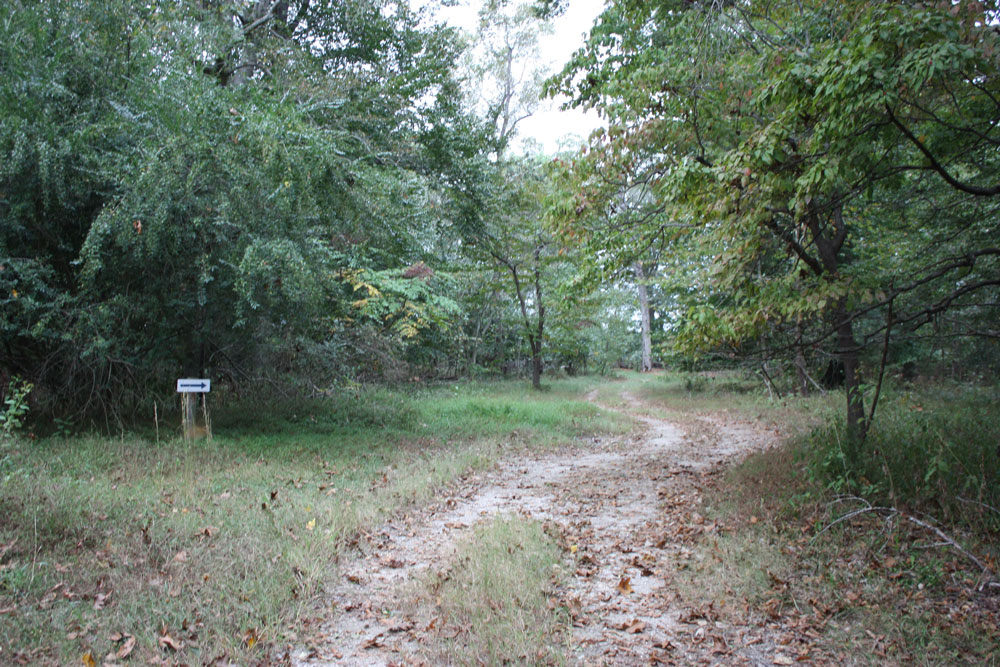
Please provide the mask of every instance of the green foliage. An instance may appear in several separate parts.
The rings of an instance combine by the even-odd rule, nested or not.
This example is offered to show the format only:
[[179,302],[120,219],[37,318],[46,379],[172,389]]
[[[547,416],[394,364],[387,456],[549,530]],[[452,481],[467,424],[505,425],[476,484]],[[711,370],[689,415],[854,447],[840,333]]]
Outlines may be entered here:
[[[398,342],[450,326],[459,314],[447,277],[406,282],[398,279],[405,266],[438,262],[459,228],[476,216],[476,165],[486,151],[475,121],[461,108],[453,69],[461,43],[450,29],[431,25],[401,2],[223,3],[212,9],[189,3],[149,3],[121,0],[100,4],[58,0],[40,7],[17,0],[0,8],[0,306],[0,366],[37,384],[41,412],[122,419],[167,386],[165,378],[205,373],[239,391],[262,378],[296,391],[354,373],[353,362],[377,349],[387,353],[383,368],[407,352]],[[363,275],[388,297],[359,316],[346,275]]]
[[[979,349],[996,351],[991,326],[1000,269],[992,220],[1000,186],[996,185],[998,95],[997,34],[986,28],[994,15],[984,4],[901,6],[876,2],[679,3],[621,0],[608,4],[585,46],[549,85],[550,92],[570,94],[574,105],[598,108],[608,125],[592,137],[588,150],[556,171],[561,196],[552,198],[550,213],[566,235],[582,239],[597,258],[587,270],[599,279],[639,259],[637,248],[665,247],[662,286],[674,295],[672,337],[676,348],[689,355],[722,352],[769,359],[775,349],[815,365],[821,351],[838,355],[845,366],[851,432],[863,436],[865,420],[857,368],[889,326],[889,342],[919,339],[933,323],[936,336],[984,337]],[[944,332],[939,314],[952,313]]]
[[995,389],[956,387],[932,390],[894,392],[887,398],[882,417],[873,426],[865,443],[852,443],[845,435],[843,427],[834,422],[828,422],[808,435],[808,455],[812,474],[836,492],[858,494],[873,502],[929,511],[940,520],[952,522],[961,520],[995,528],[1000,527],[1000,478],[1000,452],[996,449],[1000,436],[1000,426],[991,418],[998,400]]
[[27,399],[34,385],[14,376],[10,381],[4,393],[4,406],[0,411],[0,441],[9,438],[23,427],[25,417],[29,410]]

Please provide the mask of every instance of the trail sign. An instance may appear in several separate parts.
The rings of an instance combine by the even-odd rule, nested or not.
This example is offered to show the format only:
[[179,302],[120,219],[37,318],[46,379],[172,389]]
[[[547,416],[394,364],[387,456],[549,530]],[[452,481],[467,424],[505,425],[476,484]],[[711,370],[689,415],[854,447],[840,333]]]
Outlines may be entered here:
[[177,379],[177,392],[182,393],[208,393],[211,389],[211,381],[208,379]]

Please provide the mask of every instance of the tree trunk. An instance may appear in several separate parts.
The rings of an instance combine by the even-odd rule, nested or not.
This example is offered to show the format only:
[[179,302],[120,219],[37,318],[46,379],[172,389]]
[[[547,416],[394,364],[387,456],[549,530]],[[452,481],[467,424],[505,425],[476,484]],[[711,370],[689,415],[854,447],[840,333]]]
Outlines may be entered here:
[[540,391],[541,387],[540,379],[541,379],[542,368],[541,345],[539,341],[532,340],[530,344],[532,352],[532,388]]
[[855,443],[865,440],[867,427],[866,423],[863,396],[860,384],[859,369],[859,356],[858,347],[853,334],[852,322],[848,317],[842,304],[836,311],[838,320],[837,331],[838,355],[844,366],[844,381],[847,404],[847,430],[848,438]]
[[807,396],[810,394],[810,389],[808,376],[806,370],[806,360],[802,343],[803,329],[801,322],[798,322],[796,328],[797,336],[795,362],[797,377],[798,390],[800,395]]
[[534,292],[537,315],[537,326],[532,347],[532,387],[537,390],[541,389],[542,358],[541,354],[544,326],[545,309],[542,300],[541,272],[539,264],[541,248],[537,245],[534,252],[535,265],[534,270]]
[[651,351],[651,334],[650,311],[648,295],[646,287],[644,270],[641,262],[637,262],[634,269],[637,285],[641,316],[642,357],[641,364],[641,372],[648,372],[652,370]]

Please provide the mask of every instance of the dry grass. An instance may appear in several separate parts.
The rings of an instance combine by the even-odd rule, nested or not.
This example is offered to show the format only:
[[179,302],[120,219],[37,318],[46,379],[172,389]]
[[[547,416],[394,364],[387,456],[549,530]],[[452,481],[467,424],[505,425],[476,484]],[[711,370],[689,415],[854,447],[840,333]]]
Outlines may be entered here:
[[71,664],[90,654],[98,663],[134,642],[129,659],[151,661],[265,663],[292,638],[300,615],[336,572],[339,554],[354,547],[367,530],[406,506],[424,502],[466,471],[486,468],[509,449],[556,447],[579,436],[624,428],[621,422],[576,399],[585,386],[569,383],[542,394],[529,393],[520,382],[438,389],[410,396],[381,391],[375,396],[358,396],[348,405],[312,404],[288,407],[279,415],[217,415],[215,441],[188,444],[176,439],[157,442],[136,436],[112,439],[89,437],[16,442],[6,448],[0,493],[0,663]]
[[[701,512],[723,525],[722,534],[701,540],[695,547],[695,557],[683,563],[675,582],[685,597],[707,597],[728,622],[760,627],[779,627],[792,644],[811,648],[813,659],[821,658],[836,664],[921,665],[994,664],[1000,657],[996,640],[1000,610],[997,599],[975,592],[976,573],[955,551],[932,547],[933,537],[902,524],[887,526],[873,517],[840,525],[819,535],[821,529],[839,514],[838,505],[830,506],[828,493],[807,479],[803,458],[791,444],[753,456],[709,486]],[[975,543],[975,536],[956,534]]]
[[438,621],[437,641],[428,651],[427,659],[433,664],[476,665],[525,664],[562,664],[566,661],[562,649],[567,637],[569,618],[564,609],[555,605],[555,593],[567,573],[561,564],[561,551],[554,539],[546,534],[541,523],[516,516],[502,516],[478,527],[443,570],[428,576],[423,585],[423,598],[426,604],[433,604]]

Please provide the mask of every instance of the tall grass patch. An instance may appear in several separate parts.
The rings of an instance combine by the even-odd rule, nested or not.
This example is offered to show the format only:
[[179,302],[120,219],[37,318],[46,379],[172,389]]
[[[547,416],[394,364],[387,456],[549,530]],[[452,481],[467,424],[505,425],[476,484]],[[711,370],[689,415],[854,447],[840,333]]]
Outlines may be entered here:
[[83,437],[9,441],[0,475],[0,634],[0,662],[77,665],[88,652],[99,663],[134,637],[131,659],[147,661],[157,657],[196,665],[220,658],[239,664],[265,662],[290,640],[300,613],[336,574],[338,557],[364,539],[364,533],[403,507],[428,500],[466,471],[490,467],[507,448],[551,447],[626,424],[576,400],[577,387],[533,394],[520,383],[491,383],[414,390],[360,389],[326,400],[219,410],[214,420],[215,439],[187,443],[162,431],[114,438]]

